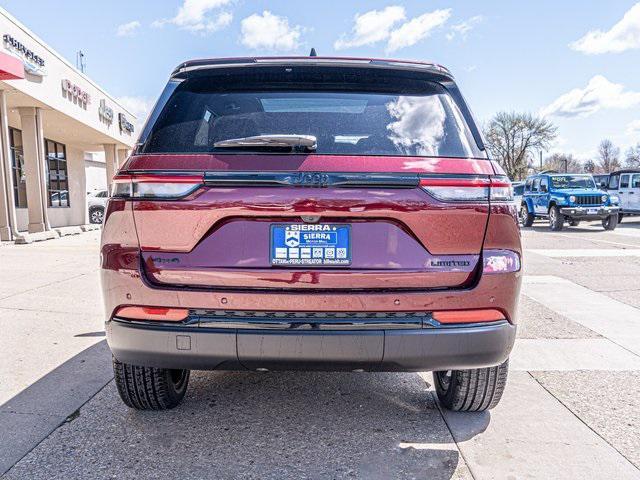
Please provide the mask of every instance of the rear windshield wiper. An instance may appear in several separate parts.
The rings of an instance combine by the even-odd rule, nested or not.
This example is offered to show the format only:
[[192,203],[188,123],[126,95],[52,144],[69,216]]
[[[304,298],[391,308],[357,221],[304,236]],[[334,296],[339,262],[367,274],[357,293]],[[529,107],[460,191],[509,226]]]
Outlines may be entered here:
[[265,148],[288,148],[296,150],[309,151],[315,151],[317,148],[317,140],[315,136],[309,135],[274,134],[261,135],[237,138],[218,141],[214,143],[214,148],[256,148],[260,149]]

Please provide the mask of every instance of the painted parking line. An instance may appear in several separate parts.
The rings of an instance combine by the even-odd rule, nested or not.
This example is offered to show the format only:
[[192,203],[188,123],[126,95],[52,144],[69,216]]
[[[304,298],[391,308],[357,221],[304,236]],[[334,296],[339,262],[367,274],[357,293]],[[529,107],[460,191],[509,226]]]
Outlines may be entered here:
[[529,252],[553,258],[580,257],[625,257],[640,256],[640,249],[617,249],[613,248],[607,249],[581,249],[577,248],[575,249],[525,249],[525,252]]
[[635,354],[640,356],[640,309],[631,306],[557,276],[523,276],[523,293],[534,300],[553,310],[557,313],[592,330]]
[[618,227],[615,231],[611,232],[615,235],[622,235],[632,237],[640,238],[640,228],[636,227],[628,228],[624,228]]
[[[576,240],[580,240],[594,243],[604,243],[604,244],[620,246],[626,248],[637,248],[639,244],[626,243],[590,237],[582,234],[586,233],[587,234],[596,233],[596,230],[585,232],[574,232],[570,234],[565,234],[557,232],[533,230],[529,230],[525,233],[529,235],[561,237]],[[600,231],[600,235],[605,232]],[[615,231],[611,233],[615,235]]]
[[590,339],[518,339],[515,344],[509,360],[509,366],[511,370],[529,371],[573,371],[582,370],[605,371],[619,371],[640,370],[640,356],[633,353],[605,338],[592,338]]

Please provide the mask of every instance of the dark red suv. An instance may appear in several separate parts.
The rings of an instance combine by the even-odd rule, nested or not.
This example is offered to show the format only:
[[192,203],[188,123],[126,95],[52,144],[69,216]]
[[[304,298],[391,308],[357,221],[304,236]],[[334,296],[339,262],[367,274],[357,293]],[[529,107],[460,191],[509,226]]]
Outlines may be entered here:
[[229,370],[434,371],[436,391],[443,406],[456,410],[483,410],[497,405],[505,385],[508,356],[513,345],[520,280],[521,244],[510,183],[498,165],[488,159],[480,132],[448,69],[427,63],[352,58],[288,57],[195,60],[183,63],[174,72],[149,118],[132,155],[117,175],[105,217],[101,251],[102,281],[107,318],[106,327],[119,392],[126,405],[140,409],[174,408],[184,397],[191,369]]

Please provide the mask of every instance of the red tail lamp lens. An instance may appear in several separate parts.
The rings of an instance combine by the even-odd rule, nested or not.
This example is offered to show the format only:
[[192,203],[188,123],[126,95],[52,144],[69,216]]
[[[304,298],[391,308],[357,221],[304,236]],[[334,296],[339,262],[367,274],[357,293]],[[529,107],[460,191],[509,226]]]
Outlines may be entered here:
[[513,192],[511,184],[508,178],[504,176],[499,176],[495,177],[460,177],[450,178],[442,177],[420,178],[420,186],[432,196],[440,201],[475,202],[484,202],[490,200],[497,202],[508,202],[513,200]]
[[472,201],[470,202],[478,201],[483,202],[488,201],[490,181],[484,178],[420,178],[420,186],[432,196],[438,200],[443,201]]
[[180,198],[185,196],[192,192],[201,186],[203,179],[202,175],[117,175],[113,181],[113,187],[112,196],[116,197],[131,198]]
[[156,307],[149,307],[129,306],[119,308],[116,313],[117,317],[140,320],[171,321],[181,321],[187,318],[189,314],[189,309]]
[[505,320],[504,314],[498,310],[494,309],[480,309],[476,310],[443,311],[434,311],[431,317],[441,323],[447,324],[460,323],[468,323],[487,322]]

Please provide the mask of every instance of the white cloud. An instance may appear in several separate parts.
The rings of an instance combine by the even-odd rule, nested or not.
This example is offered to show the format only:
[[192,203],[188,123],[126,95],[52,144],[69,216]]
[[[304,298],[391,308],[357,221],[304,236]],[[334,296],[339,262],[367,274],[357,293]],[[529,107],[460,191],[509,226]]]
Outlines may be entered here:
[[233,0],[184,0],[183,4],[179,9],[175,17],[168,19],[156,20],[151,25],[155,27],[161,27],[167,24],[172,24],[194,33],[207,34],[221,29],[229,25],[233,18],[231,13],[224,11],[218,12],[212,16],[212,11],[232,3]]
[[442,9],[421,15],[410,20],[391,32],[387,46],[387,52],[393,52],[406,47],[414,45],[421,40],[429,36],[434,29],[442,25],[447,21],[451,14],[451,9]]
[[573,49],[588,54],[619,53],[631,49],[636,49],[640,48],[640,3],[637,3],[627,11],[621,20],[617,23],[608,31],[596,30],[590,31],[581,38],[569,45]]
[[451,26],[449,33],[447,33],[446,38],[449,40],[453,40],[456,36],[460,36],[462,40],[466,40],[467,35],[477,24],[481,23],[485,18],[481,15],[476,15],[464,21]]
[[640,135],[640,120],[634,120],[628,124],[626,130],[626,134],[629,136],[635,136]]
[[135,123],[139,126],[142,126],[146,120],[147,117],[154,105],[154,101],[145,97],[127,96],[116,98],[116,100],[137,118]]
[[355,15],[352,30],[349,35],[344,34],[333,44],[336,50],[375,44],[382,41],[387,41],[386,52],[390,53],[403,48],[414,45],[431,34],[433,30],[446,22],[451,14],[451,9],[436,10],[413,18],[407,21],[404,6],[389,6],[381,10],[373,10],[360,14]]
[[354,25],[349,39],[344,33],[334,44],[334,48],[338,50],[366,45],[370,45],[389,38],[391,28],[399,22],[405,19],[405,9],[401,6],[389,6],[381,10],[375,10],[369,11],[363,14],[356,14],[354,18]]
[[266,10],[260,15],[255,13],[241,21],[241,43],[248,48],[259,50],[288,51],[295,50],[300,44],[300,38],[302,31],[302,27],[298,25],[291,27],[287,18],[275,15]]
[[140,21],[135,20],[118,26],[116,31],[116,35],[120,37],[132,36],[141,25]]
[[586,117],[602,109],[609,108],[622,109],[631,108],[640,105],[640,92],[629,91],[622,85],[611,82],[602,75],[595,75],[584,88],[576,88],[562,95],[549,105],[541,110],[540,114],[544,116],[575,117]]

